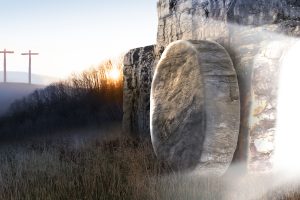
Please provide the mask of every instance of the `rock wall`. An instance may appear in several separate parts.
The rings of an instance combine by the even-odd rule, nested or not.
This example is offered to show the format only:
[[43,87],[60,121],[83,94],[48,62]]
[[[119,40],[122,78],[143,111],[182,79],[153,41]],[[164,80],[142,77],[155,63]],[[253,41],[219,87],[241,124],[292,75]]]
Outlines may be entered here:
[[291,20],[300,20],[300,2],[297,0],[231,0],[232,7],[228,14],[228,21],[234,23],[241,25],[249,25],[258,26],[278,23],[282,21]]
[[161,0],[157,2],[158,15],[159,19],[157,39],[158,48],[160,49],[166,47],[170,43],[179,39],[184,40],[195,39],[193,40],[209,39],[214,40],[221,44],[227,43],[228,37],[228,28],[226,22],[226,14],[230,4],[225,0],[204,1],[188,0]]
[[154,53],[155,45],[131,50],[125,55],[124,60],[124,72],[123,70],[124,78],[123,108],[123,131],[128,134],[132,135],[135,137],[146,137],[150,138],[150,117],[149,119],[150,111],[150,94],[153,71]]
[[245,167],[251,171],[268,171],[272,166],[272,160],[274,149],[276,115],[278,75],[283,58],[293,40],[291,36],[296,37],[300,36],[300,1],[296,0],[157,0],[158,22],[157,46],[148,51],[142,48],[130,51],[125,58],[125,67],[124,72],[125,78],[124,101],[124,130],[136,134],[149,134],[149,88],[152,76],[145,81],[141,78],[141,70],[145,71],[148,75],[152,74],[157,63],[165,49],[171,42],[178,40],[210,40],[215,41],[222,45],[229,53],[233,62],[238,78],[241,102],[241,122],[238,146],[234,156],[234,161],[246,161]]
[[240,138],[236,156],[236,161],[247,161],[247,170],[265,172],[272,170],[275,145],[274,147],[276,121],[277,105],[278,74],[280,70],[281,61],[288,50],[289,43],[294,39],[287,36],[299,36],[299,22],[294,20],[280,21],[278,23],[255,26],[245,26],[229,25],[230,33],[230,42],[228,50],[230,51],[238,76],[240,86],[241,100],[241,117]]
[[274,132],[276,120],[276,101],[278,78],[278,73],[280,66],[280,61],[287,50],[287,36],[299,36],[300,6],[300,2],[295,0],[181,0],[161,0],[157,3],[158,9],[159,23],[157,41],[157,57],[169,43],[179,39],[208,40],[213,40],[223,45],[230,54],[233,60],[238,76],[241,99],[241,122],[239,143],[235,156],[235,161],[247,161],[247,169],[255,171],[267,171],[272,165],[272,158],[274,149],[272,145],[274,140]]

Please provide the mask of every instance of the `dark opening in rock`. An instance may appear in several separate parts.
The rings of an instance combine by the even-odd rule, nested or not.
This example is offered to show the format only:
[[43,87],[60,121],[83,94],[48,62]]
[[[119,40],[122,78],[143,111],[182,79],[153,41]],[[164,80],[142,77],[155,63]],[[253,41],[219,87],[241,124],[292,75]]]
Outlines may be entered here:
[[177,6],[177,1],[179,0],[169,0],[169,10],[171,11],[175,10],[176,4]]

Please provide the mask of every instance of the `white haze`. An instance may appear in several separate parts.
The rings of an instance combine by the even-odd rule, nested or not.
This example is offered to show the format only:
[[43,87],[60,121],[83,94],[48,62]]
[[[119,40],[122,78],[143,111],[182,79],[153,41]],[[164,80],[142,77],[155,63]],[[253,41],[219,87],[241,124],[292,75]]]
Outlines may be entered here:
[[[275,196],[288,191],[297,192],[297,187],[300,183],[300,158],[298,154],[300,151],[300,134],[298,130],[298,121],[300,113],[300,97],[299,90],[300,84],[298,83],[300,68],[300,40],[286,35],[265,31],[262,35],[256,34],[255,37],[259,40],[263,38],[275,38],[265,44],[267,48],[282,48],[282,46],[276,46],[276,44],[287,44],[282,50],[280,65],[281,72],[279,77],[278,108],[278,120],[275,137],[274,167],[274,171],[267,174],[243,174],[243,170],[246,163],[233,164],[227,174],[223,177],[215,177],[197,176],[197,172],[193,172],[186,174],[176,174],[154,178],[153,182],[158,185],[159,190],[165,195],[165,199],[211,199],[234,200],[247,200],[260,199],[268,193],[272,193]],[[251,31],[252,27],[245,27],[231,24],[230,29],[236,31],[247,30]],[[254,66],[256,62],[258,58],[254,58]],[[232,47],[237,49],[240,47]]]
[[300,139],[299,123],[300,105],[300,85],[298,81],[300,72],[300,60],[299,56],[300,50],[300,40],[295,40],[292,45],[286,53],[282,62],[280,77],[278,104],[277,131],[276,138],[276,145],[275,162],[277,170],[285,171],[288,176],[300,178],[300,170],[300,156],[299,158],[300,147],[299,143]]

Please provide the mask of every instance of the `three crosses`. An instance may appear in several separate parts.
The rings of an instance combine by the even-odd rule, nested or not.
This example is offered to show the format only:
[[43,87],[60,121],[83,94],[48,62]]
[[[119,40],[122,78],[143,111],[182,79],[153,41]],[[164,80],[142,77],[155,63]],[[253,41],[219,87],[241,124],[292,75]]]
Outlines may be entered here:
[[[4,83],[8,82],[7,81],[7,77],[6,64],[6,54],[11,54],[15,52],[13,51],[7,51],[5,48],[4,51],[0,51],[0,53],[3,53],[4,57]],[[29,78],[29,84],[31,84],[31,56],[34,55],[40,55],[37,53],[32,53],[30,49],[28,53],[23,53],[20,55],[25,55],[29,56],[29,75],[28,80]]]

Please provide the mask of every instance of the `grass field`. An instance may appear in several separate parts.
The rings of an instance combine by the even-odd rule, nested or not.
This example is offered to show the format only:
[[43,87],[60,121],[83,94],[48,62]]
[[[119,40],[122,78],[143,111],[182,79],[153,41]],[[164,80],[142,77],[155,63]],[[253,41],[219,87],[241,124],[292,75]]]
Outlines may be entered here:
[[172,200],[199,199],[232,200],[237,199],[241,200],[246,199],[299,199],[296,186],[285,185],[284,188],[271,188],[272,180],[264,177],[230,178],[213,178],[181,175],[171,172],[165,164],[157,161],[149,141],[139,142],[120,135],[118,130],[104,130],[104,132],[113,132],[110,137],[103,138],[103,131],[92,131],[84,136],[80,133],[61,136],[54,136],[42,139],[37,139],[10,144],[1,144],[0,149],[0,199],[29,199],[127,199],[131,200],[154,199],[168,199]]

